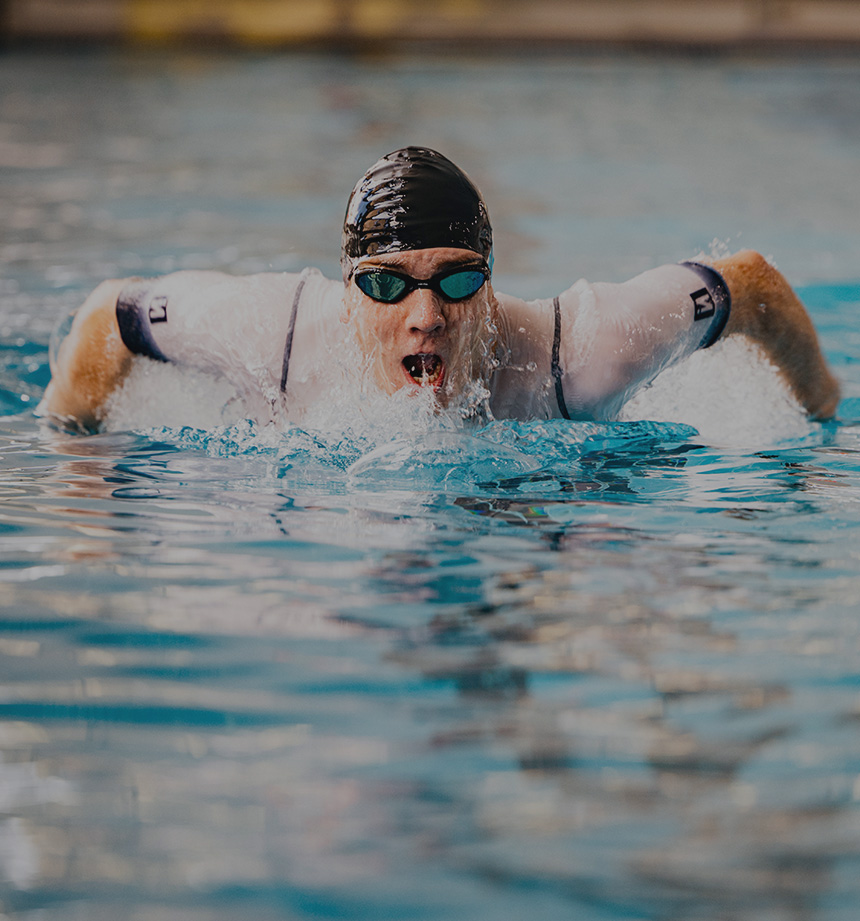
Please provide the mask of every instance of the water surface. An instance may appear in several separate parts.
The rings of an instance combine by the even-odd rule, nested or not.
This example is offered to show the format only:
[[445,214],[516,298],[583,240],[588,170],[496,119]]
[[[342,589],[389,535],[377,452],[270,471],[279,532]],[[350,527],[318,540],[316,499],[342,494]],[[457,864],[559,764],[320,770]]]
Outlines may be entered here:
[[[629,59],[467,60],[8,54],[0,59],[0,295],[0,746],[0,909],[8,918],[161,921],[305,918],[850,921],[860,898],[860,629],[856,615],[860,584],[860,382],[857,375],[859,65],[838,59],[783,62]],[[148,400],[132,394],[125,425],[95,437],[49,430],[31,413],[47,382],[50,329],[104,277],[196,267],[240,272],[317,266],[334,275],[343,203],[356,176],[381,153],[411,141],[443,148],[480,182],[497,226],[498,287],[527,297],[555,293],[579,276],[611,280],[718,245],[751,245],[773,256],[807,301],[846,392],[835,423],[807,424],[765,370],[734,348],[685,369],[613,425],[493,422],[468,429],[425,423],[336,433],[215,425],[193,397],[189,419],[154,425]],[[167,377],[160,398],[173,403],[180,383]]]

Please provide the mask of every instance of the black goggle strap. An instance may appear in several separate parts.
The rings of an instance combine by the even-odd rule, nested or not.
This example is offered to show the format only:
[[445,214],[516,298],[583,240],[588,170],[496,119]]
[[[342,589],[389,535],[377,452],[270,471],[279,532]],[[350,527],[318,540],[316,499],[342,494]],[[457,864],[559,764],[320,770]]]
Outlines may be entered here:
[[[429,288],[448,300],[462,300],[472,296],[486,283],[490,276],[489,266],[482,264],[473,264],[453,267],[438,273],[426,280],[419,280],[409,275],[381,267],[355,272],[354,277],[359,288],[371,298],[387,303],[394,303],[400,300],[418,288]],[[458,289],[457,282],[460,275],[480,275],[480,282]]]

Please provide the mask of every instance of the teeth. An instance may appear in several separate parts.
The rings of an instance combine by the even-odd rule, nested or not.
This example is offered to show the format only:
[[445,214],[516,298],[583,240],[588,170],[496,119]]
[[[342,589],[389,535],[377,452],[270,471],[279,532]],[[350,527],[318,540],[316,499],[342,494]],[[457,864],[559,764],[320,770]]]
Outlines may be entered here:
[[443,365],[441,358],[437,354],[427,353],[421,353],[414,355],[407,356],[403,361],[404,366],[412,378],[421,385],[434,384],[438,381],[442,373]]

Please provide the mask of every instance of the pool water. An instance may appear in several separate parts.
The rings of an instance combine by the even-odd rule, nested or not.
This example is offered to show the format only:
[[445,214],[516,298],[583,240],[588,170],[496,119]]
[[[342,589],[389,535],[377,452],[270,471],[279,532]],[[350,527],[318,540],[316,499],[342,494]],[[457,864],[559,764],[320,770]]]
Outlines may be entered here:
[[[7,53],[0,60],[0,296],[0,916],[35,921],[293,919],[571,919],[595,921],[854,921],[860,897],[860,338],[853,323],[860,305],[860,64],[848,59],[773,60],[595,57],[515,60]],[[443,418],[398,416],[398,426],[357,420],[345,429],[273,431],[212,415],[204,381],[166,373],[129,391],[110,431],[82,438],[50,429],[32,413],[47,383],[50,331],[102,278],[194,267],[242,272],[315,266],[336,274],[342,205],[356,176],[381,153],[413,140],[444,149],[480,182],[497,226],[498,288],[525,296],[553,294],[580,276],[612,280],[716,246],[753,246],[773,256],[807,302],[845,393],[835,422],[807,423],[765,365],[729,342],[659,381],[614,424],[489,422],[463,427]]]

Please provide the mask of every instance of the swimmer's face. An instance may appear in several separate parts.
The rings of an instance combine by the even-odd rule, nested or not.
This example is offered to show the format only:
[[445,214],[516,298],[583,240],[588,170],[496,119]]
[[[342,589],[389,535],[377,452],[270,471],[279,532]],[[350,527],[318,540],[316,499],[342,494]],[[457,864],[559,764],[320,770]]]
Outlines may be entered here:
[[[357,286],[354,272],[348,282],[345,294],[346,318],[353,326],[367,370],[383,392],[391,394],[403,388],[432,387],[440,404],[444,406],[467,391],[470,383],[487,377],[496,309],[496,302],[489,280],[470,298],[452,302],[430,288],[417,288],[395,303],[382,303],[368,296]],[[481,256],[469,250],[450,248],[432,248],[364,257],[354,271],[365,271],[370,268],[387,268],[421,281],[458,266],[472,266],[485,262]]]

